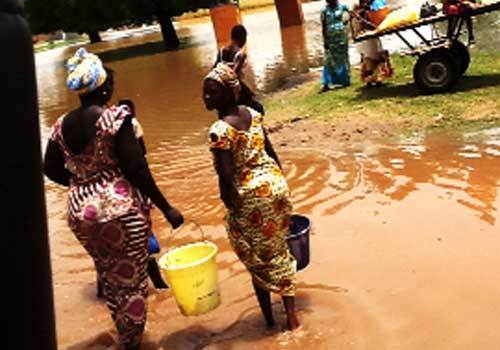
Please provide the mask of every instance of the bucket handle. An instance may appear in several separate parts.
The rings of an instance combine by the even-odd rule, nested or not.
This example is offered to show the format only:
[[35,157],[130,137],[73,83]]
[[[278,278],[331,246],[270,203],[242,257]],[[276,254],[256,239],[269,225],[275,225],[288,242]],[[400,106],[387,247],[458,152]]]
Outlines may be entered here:
[[[179,233],[186,225],[187,224],[183,224],[179,229],[179,230],[176,231],[172,228],[171,227],[170,233],[170,237],[168,238],[166,244],[168,249],[172,240],[178,232]],[[191,223],[195,225],[199,230],[201,234],[202,240],[203,241],[205,241],[205,233],[201,225],[197,222],[191,219],[189,220],[185,220],[185,223]]]
[[[166,245],[169,251],[173,248],[170,248],[170,244],[173,239],[177,233],[179,233],[186,225],[186,223],[191,223],[195,225],[199,230],[201,234],[203,242],[204,240],[205,242],[205,233],[200,224],[193,220],[189,220],[187,219],[183,225],[176,231],[176,232],[172,227],[170,231],[170,236],[167,238]],[[169,264],[171,263],[170,262],[167,255],[166,259],[168,263]]]

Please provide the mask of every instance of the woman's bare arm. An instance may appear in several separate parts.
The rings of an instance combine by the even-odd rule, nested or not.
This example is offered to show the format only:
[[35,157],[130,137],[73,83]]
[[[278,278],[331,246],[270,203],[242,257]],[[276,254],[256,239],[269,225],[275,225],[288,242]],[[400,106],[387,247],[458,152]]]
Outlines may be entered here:
[[277,154],[276,153],[268,136],[266,131],[264,131],[265,143],[265,150],[267,154],[275,160],[280,168],[282,168],[280,161]]
[[51,180],[61,185],[65,186],[69,186],[71,174],[65,167],[65,162],[63,154],[59,146],[56,141],[50,140],[49,141],[46,148],[44,163],[44,171],[47,177]]
[[234,208],[234,200],[236,199],[237,193],[233,183],[233,175],[234,170],[232,153],[230,151],[218,150],[212,150],[215,158],[215,165],[216,171],[219,177],[219,183],[220,195],[222,200],[227,208],[230,209]]

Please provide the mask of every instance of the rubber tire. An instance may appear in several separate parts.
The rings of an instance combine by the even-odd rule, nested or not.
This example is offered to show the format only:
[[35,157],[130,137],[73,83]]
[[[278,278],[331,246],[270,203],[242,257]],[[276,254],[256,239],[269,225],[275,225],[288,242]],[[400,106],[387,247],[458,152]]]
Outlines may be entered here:
[[471,58],[470,59],[470,54],[468,49],[462,42],[458,41],[454,41],[450,49],[455,57],[457,57],[459,62],[459,74],[462,75],[466,72],[469,66]]
[[[453,54],[450,49],[441,48],[435,49],[419,57],[413,71],[415,82],[419,89],[428,94],[440,93],[449,91],[457,80],[459,76],[459,66],[457,60],[453,58]],[[441,73],[442,77],[437,77],[434,79],[429,75],[434,67],[434,73]]]

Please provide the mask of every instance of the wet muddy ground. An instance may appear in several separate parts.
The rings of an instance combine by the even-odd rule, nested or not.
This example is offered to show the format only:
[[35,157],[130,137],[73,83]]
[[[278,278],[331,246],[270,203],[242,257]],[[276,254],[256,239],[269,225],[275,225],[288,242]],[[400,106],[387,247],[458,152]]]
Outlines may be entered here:
[[[311,266],[299,273],[297,304],[303,328],[295,334],[284,332],[284,316],[279,300],[275,297],[275,309],[280,325],[273,331],[266,330],[252,292],[250,277],[226,242],[222,219],[224,212],[220,202],[208,151],[204,148],[185,147],[181,144],[161,147],[151,152],[150,159],[154,165],[161,159],[173,159],[153,168],[162,188],[184,212],[187,218],[202,224],[206,234],[221,249],[217,258],[223,305],[202,317],[186,318],[180,314],[170,291],[151,291],[145,349],[301,349],[308,346],[318,349],[495,349],[500,340],[496,325],[500,319],[500,273],[498,269],[500,257],[497,253],[500,212],[500,130],[494,130],[464,135],[414,135],[384,145],[365,141],[353,142],[349,147],[323,147],[323,153],[316,152],[314,143],[300,147],[278,147],[292,192],[296,212],[310,216],[313,225]],[[49,197],[50,223],[59,342],[62,349],[87,349],[112,344],[113,327],[104,304],[96,299],[93,264],[65,226],[62,203],[57,204]],[[155,216],[155,228],[164,249],[201,239],[194,226],[189,225],[170,240],[171,233],[164,220]],[[49,186],[49,194],[60,198],[61,193]]]

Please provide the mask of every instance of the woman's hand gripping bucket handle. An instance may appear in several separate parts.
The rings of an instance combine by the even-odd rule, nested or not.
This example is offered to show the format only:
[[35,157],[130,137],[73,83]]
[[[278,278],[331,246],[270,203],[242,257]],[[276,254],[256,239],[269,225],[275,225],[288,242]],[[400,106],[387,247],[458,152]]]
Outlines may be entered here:
[[[205,236],[206,236],[204,231],[201,225],[197,222],[193,220],[187,219],[186,218],[184,225],[181,226],[177,231],[177,232],[172,228],[171,227],[170,233],[170,237],[167,238],[166,246],[170,251],[170,244],[173,239],[177,233],[179,233],[185,226],[186,228],[186,223],[190,223],[195,225],[199,230],[201,234],[202,240],[202,241],[206,241]],[[167,261],[170,265],[170,262],[167,254]]]
[[185,226],[186,228],[186,223],[190,223],[195,225],[199,230],[201,234],[202,238],[202,241],[206,241],[205,237],[205,233],[201,225],[195,221],[194,220],[186,219],[185,222],[185,224],[180,227],[175,233],[175,229],[171,228],[170,233],[170,237],[167,238],[167,247],[171,246],[170,245],[170,243],[177,233],[179,233]]

